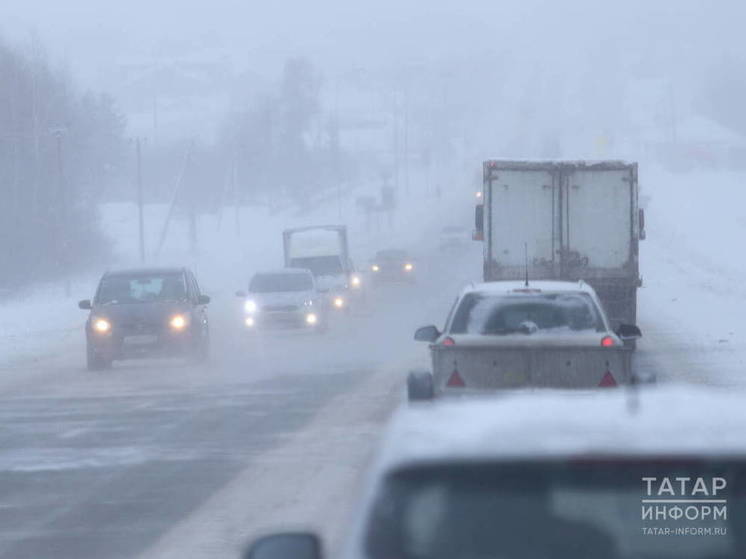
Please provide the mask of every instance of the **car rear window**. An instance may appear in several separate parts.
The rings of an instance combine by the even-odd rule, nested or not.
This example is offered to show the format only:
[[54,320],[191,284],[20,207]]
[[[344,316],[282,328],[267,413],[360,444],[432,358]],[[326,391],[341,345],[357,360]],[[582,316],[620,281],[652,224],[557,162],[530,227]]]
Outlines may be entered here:
[[130,275],[118,274],[106,276],[101,281],[96,298],[97,304],[124,304],[143,303],[163,301],[180,301],[186,298],[187,292],[184,275],[180,273],[155,273],[151,274],[134,274]]
[[591,297],[584,293],[552,293],[512,294],[468,293],[463,297],[454,314],[449,331],[454,334],[504,335],[520,333],[530,334],[541,331],[602,331],[604,327],[599,311]]
[[[532,463],[470,464],[455,466],[417,466],[387,477],[373,504],[365,526],[364,540],[365,554],[369,559],[471,559],[480,558],[513,559],[648,558],[671,559],[736,559],[746,550],[746,469],[743,463],[684,461],[632,461],[623,460]],[[713,493],[714,483],[723,487]]]
[[258,274],[253,277],[250,283],[249,290],[254,293],[286,292],[309,291],[313,289],[313,283],[310,275],[299,273],[274,273],[270,274]]

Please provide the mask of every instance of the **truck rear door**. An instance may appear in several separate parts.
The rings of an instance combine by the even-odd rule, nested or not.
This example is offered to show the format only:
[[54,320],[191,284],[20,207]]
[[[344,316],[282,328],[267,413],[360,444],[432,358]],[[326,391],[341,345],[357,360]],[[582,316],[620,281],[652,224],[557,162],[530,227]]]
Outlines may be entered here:
[[555,174],[548,169],[536,168],[519,169],[499,169],[490,175],[486,190],[486,206],[489,210],[486,235],[488,260],[499,269],[496,276],[502,279],[521,278],[525,272],[525,247],[527,251],[529,268],[537,268],[536,273],[530,273],[534,277],[550,277],[554,275],[555,250],[559,248],[556,231],[557,193],[554,186]]
[[565,209],[563,227],[564,252],[571,266],[573,257],[580,259],[582,268],[604,270],[622,269],[632,257],[633,238],[634,192],[634,178],[631,168],[601,169],[579,167],[565,173],[566,187],[563,191],[563,205]]

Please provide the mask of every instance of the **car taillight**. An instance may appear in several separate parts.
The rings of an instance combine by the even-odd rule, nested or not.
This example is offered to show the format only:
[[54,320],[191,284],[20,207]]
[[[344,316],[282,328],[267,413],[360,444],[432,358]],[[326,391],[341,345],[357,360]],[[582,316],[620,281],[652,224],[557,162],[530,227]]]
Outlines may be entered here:
[[445,346],[453,346],[455,345],[455,341],[450,337],[446,337],[442,342],[442,345]]
[[601,346],[606,347],[611,347],[616,345],[616,343],[613,337],[606,335],[608,336],[604,336],[601,340]]

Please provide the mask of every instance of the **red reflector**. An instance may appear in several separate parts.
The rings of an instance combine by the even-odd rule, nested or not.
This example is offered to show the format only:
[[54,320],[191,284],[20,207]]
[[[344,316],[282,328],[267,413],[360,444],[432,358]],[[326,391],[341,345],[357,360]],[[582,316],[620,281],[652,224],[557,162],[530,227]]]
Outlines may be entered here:
[[455,341],[450,337],[447,337],[443,340],[442,345],[445,346],[453,346],[455,345]]
[[615,342],[612,336],[606,336],[602,338],[601,342],[601,346],[606,347],[610,347],[615,345]]
[[458,371],[454,370],[449,379],[447,383],[447,387],[465,387],[465,383]]
[[614,378],[610,371],[607,371],[602,378],[598,386],[601,387],[614,387],[618,385]]

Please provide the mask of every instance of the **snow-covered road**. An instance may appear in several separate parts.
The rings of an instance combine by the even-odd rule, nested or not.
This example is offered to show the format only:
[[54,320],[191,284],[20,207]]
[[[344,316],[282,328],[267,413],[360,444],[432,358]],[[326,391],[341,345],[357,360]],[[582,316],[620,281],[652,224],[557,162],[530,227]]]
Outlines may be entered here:
[[[185,367],[175,361],[126,362],[103,374],[84,371],[82,321],[73,301],[61,299],[57,285],[0,307],[0,558],[159,557],[235,557],[248,537],[275,527],[316,527],[338,544],[362,474],[390,413],[402,400],[406,369],[427,363],[426,349],[410,340],[415,326],[442,321],[460,285],[479,277],[481,252],[477,243],[446,263],[428,241],[440,221],[470,219],[470,199],[459,205],[446,199],[424,212],[403,211],[393,232],[353,231],[355,255],[368,256],[373,249],[400,245],[421,247],[421,282],[416,286],[386,286],[373,293],[366,308],[341,319],[327,336],[290,335],[248,342],[240,329],[237,300],[232,294],[254,269],[279,265],[279,228],[297,223],[290,216],[257,219],[227,246],[226,231],[206,232],[201,256],[194,259],[172,246],[171,258],[187,258],[214,299],[211,309],[214,355],[210,368]],[[741,385],[746,346],[741,315],[746,309],[746,292],[741,281],[746,269],[737,252],[746,227],[739,176],[677,176],[652,174],[643,177],[643,192],[648,198],[648,238],[641,247],[644,285],[640,292],[640,325],[645,335],[636,354],[637,366],[656,373],[660,381]],[[79,299],[90,295],[92,278],[83,278],[73,286]],[[690,199],[705,180],[711,196],[699,205]],[[277,242],[268,248],[258,239],[268,229]],[[315,220],[334,222],[336,216],[320,213]],[[208,250],[219,234],[222,251]],[[707,229],[698,226],[707,211]]]

